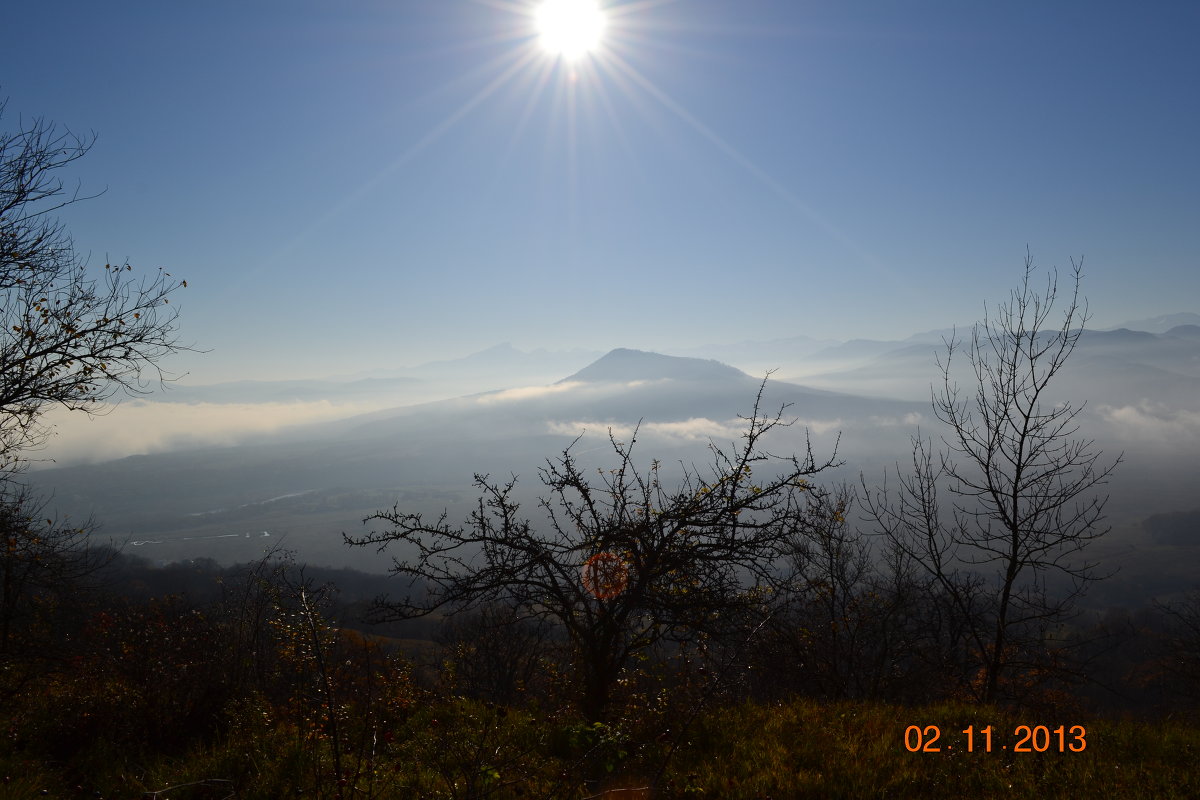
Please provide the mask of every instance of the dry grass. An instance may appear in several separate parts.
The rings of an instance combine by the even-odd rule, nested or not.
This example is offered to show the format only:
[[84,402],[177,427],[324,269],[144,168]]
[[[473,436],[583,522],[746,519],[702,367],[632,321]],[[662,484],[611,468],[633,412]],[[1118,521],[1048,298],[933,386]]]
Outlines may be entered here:
[[[967,706],[945,705],[917,709],[858,703],[821,704],[801,700],[774,706],[746,704],[702,714],[686,733],[655,793],[615,791],[649,785],[666,746],[629,742],[632,755],[600,783],[585,784],[576,754],[555,750],[565,722],[456,699],[432,703],[415,714],[345,797],[540,798],[551,800],[590,797],[720,798],[754,800],[793,798],[1064,798],[1094,797],[1166,800],[1200,796],[1200,730],[1179,724],[1160,725],[1075,719],[1041,719]],[[293,796],[337,798],[337,781],[312,769],[313,743],[301,745],[294,729],[268,724],[232,731],[225,739],[173,757],[115,752],[100,743],[69,768],[28,754],[0,755],[0,800],[53,796],[137,797],[175,785],[194,784],[163,795],[175,800],[221,796],[252,800]],[[1083,752],[1013,753],[1013,729],[1022,725],[1085,725],[1087,746]],[[941,727],[940,752],[909,752],[903,737],[909,725]],[[994,725],[993,752],[984,752],[978,732],[975,752],[967,752],[964,727]]]

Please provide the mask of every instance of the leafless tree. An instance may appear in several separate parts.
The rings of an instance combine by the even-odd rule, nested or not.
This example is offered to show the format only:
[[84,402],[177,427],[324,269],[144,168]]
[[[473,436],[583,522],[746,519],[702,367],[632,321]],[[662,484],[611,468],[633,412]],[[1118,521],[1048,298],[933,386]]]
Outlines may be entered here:
[[943,697],[946,683],[937,613],[920,575],[915,575],[907,556],[889,546],[882,547],[849,522],[858,502],[855,490],[843,485],[832,492],[828,502],[794,540],[789,558],[794,568],[786,589],[786,606],[771,619],[753,649],[754,676],[749,685],[753,695],[767,701],[794,693],[826,699],[872,699],[893,702],[926,702]]
[[[985,704],[1000,700],[1003,676],[1033,666],[1046,652],[1044,640],[1049,630],[1069,617],[1077,599],[1097,573],[1081,552],[1108,529],[1103,526],[1106,496],[1097,493],[1121,459],[1103,463],[1093,441],[1076,437],[1081,408],[1053,397],[1048,389],[1079,342],[1089,314],[1079,293],[1083,264],[1073,262],[1071,292],[1058,324],[1047,329],[1059,290],[1057,270],[1049,273],[1042,293],[1033,286],[1035,267],[1028,255],[1020,286],[973,330],[965,353],[972,377],[970,390],[962,391],[951,372],[963,344],[951,338],[939,363],[943,382],[932,398],[936,417],[949,428],[940,454],[919,433],[914,439],[913,472],[899,475],[898,492],[866,492],[867,511],[899,554],[928,575],[931,586],[956,609],[958,638],[972,651],[978,674],[972,677],[973,694]],[[1068,588],[1054,591],[1046,582],[1055,577]],[[953,498],[947,508],[939,498],[939,486]]]
[[163,379],[158,360],[182,348],[175,339],[177,309],[168,306],[170,294],[187,285],[160,269],[148,277],[138,277],[129,263],[107,263],[99,270],[77,254],[71,238],[54,212],[83,199],[78,190],[68,191],[58,172],[87,154],[94,141],[36,118],[28,123],[19,120],[15,132],[0,131],[0,658],[6,666],[46,650],[48,630],[38,631],[29,610],[44,607],[49,592],[65,595],[100,564],[88,546],[92,524],[57,520],[16,478],[30,451],[43,443],[49,432],[43,417],[53,407],[97,413],[117,391],[146,391],[143,374],[149,369]]
[[36,118],[11,133],[0,130],[0,467],[13,470],[24,457],[23,453],[43,442],[48,432],[40,422],[45,412],[54,406],[95,412],[118,391],[145,392],[144,374],[149,368],[162,380],[159,360],[183,348],[176,339],[177,308],[169,307],[169,295],[187,284],[162,270],[140,278],[128,263],[107,263],[95,269],[75,251],[72,239],[54,212],[85,198],[66,188],[58,172],[88,153],[95,137],[81,137]]
[[[428,586],[428,596],[387,602],[382,611],[394,617],[416,617],[441,609],[461,611],[492,603],[504,603],[528,617],[553,620],[564,631],[573,651],[582,711],[593,721],[604,716],[613,687],[634,658],[669,637],[718,628],[740,614],[769,604],[782,576],[781,563],[796,530],[807,523],[811,506],[825,494],[806,480],[833,463],[817,463],[809,447],[806,457],[776,457],[764,450],[766,435],[789,422],[783,419],[786,406],[773,416],[761,413],[762,386],[739,444],[728,450],[710,444],[713,462],[706,472],[686,465],[678,485],[671,490],[661,481],[658,461],[642,472],[632,462],[637,433],[627,445],[610,436],[616,464],[593,479],[572,453],[573,443],[540,471],[547,493],[539,502],[545,523],[538,527],[522,516],[513,495],[516,478],[500,484],[481,474],[475,478],[482,495],[466,526],[448,525],[445,512],[435,521],[394,508],[363,520],[389,523],[391,530],[346,538],[351,545],[385,547],[401,543],[417,548],[416,561],[394,561],[392,572]],[[779,471],[759,476],[764,465]]]

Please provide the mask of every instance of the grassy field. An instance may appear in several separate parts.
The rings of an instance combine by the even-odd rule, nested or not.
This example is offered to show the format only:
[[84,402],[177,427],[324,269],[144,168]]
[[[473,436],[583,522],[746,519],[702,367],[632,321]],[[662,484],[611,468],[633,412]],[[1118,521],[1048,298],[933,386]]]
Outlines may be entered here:
[[[693,747],[683,751],[673,766],[675,774],[690,776],[687,783],[711,797],[747,798],[772,797],[870,798],[995,797],[1079,798],[1083,797],[1180,798],[1200,796],[1200,772],[1195,764],[1200,753],[1200,732],[1195,728],[1067,719],[1035,719],[972,707],[946,706],[903,708],[854,704],[819,705],[799,702],[775,708],[748,706],[717,711],[702,719]],[[1084,726],[1083,742],[1064,731],[1065,752],[1059,752],[1059,738],[1052,734],[1047,752],[1013,752],[1025,733],[1013,734],[1019,726]],[[931,736],[910,732],[909,744],[923,749],[911,753],[905,742],[905,731],[915,725],[926,735],[936,725],[941,734],[936,742],[926,743]],[[982,728],[992,725],[992,752],[985,752]],[[968,752],[967,737],[962,730],[974,726],[973,752]],[[1040,731],[1036,741],[1023,742],[1030,750],[1046,743]]]
[[[375,732],[370,754],[343,755],[341,780],[334,777],[328,737],[257,712],[240,719],[219,740],[170,756],[124,751],[101,739],[65,764],[14,749],[0,755],[0,799],[15,800],[39,797],[188,798],[375,797],[466,798],[704,797],[754,800],[792,798],[1194,798],[1200,795],[1200,729],[1183,725],[1072,719],[1037,719],[969,706],[899,707],[853,703],[821,704],[802,700],[774,706],[745,704],[702,713],[686,729],[639,742],[633,725],[596,728],[553,715],[542,716],[454,698],[416,708],[401,728]],[[1015,752],[1021,726],[1064,726],[1063,753],[1057,733],[1025,741],[1032,752]],[[966,726],[974,726],[974,752],[967,752]],[[986,752],[983,728],[992,726],[992,752]],[[930,726],[942,731],[934,743]]]

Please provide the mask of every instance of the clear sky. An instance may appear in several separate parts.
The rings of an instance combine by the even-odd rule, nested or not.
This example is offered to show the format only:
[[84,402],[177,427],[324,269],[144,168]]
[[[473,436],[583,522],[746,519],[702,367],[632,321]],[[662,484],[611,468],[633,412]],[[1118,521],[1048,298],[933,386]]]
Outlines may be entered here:
[[1200,4],[1192,2],[805,2],[801,0],[612,0],[601,47],[571,65],[546,53],[537,40],[532,3],[521,0],[206,0],[202,2],[20,2],[5,10],[0,93],[10,99],[3,126],[37,115],[98,136],[94,151],[65,177],[104,194],[65,215],[80,250],[185,277],[182,337],[212,352],[174,360],[198,383],[238,377],[305,377],[454,357],[507,340],[518,347],[671,349],[691,344],[793,336],[900,338],[921,330],[971,322],[1016,281],[1028,245],[1039,264],[1064,266],[1082,254],[1095,326],[1200,307]]

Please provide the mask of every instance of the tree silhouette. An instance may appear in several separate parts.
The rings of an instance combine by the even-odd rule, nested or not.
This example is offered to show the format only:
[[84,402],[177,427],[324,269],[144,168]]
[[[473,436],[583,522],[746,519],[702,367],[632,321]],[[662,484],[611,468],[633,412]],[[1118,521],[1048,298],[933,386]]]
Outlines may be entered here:
[[[1058,326],[1044,331],[1058,294],[1057,271],[1051,272],[1041,294],[1031,284],[1035,268],[1028,254],[1020,287],[974,328],[965,353],[973,378],[971,390],[963,393],[950,371],[961,344],[951,339],[939,363],[943,382],[932,398],[935,414],[949,429],[940,454],[920,435],[914,438],[913,473],[899,475],[899,490],[893,498],[886,490],[865,493],[868,510],[900,557],[920,567],[965,620],[979,673],[970,686],[978,699],[986,704],[1000,699],[1002,675],[1021,667],[1039,667],[1047,631],[1070,616],[1075,602],[1095,575],[1095,565],[1079,558],[1086,546],[1103,534],[1105,496],[1094,494],[1121,461],[1103,464],[1092,440],[1077,439],[1079,407],[1050,399],[1047,389],[1076,347],[1088,317],[1086,303],[1078,296],[1083,265],[1073,262],[1071,294]],[[1055,598],[1046,584],[1051,573],[1069,580],[1072,588]],[[954,500],[944,508],[937,492],[944,485]],[[984,565],[995,568],[992,583],[975,569]]]
[[51,406],[95,411],[118,391],[144,392],[143,373],[150,368],[161,381],[160,358],[182,349],[175,336],[178,309],[169,306],[169,295],[187,284],[160,269],[148,277],[138,277],[128,263],[107,263],[95,270],[76,253],[71,237],[53,212],[86,198],[66,190],[57,172],[87,154],[94,142],[37,118],[12,133],[0,131],[0,468],[14,470],[22,459],[21,453],[43,442],[48,432],[39,420]]
[[86,198],[66,190],[57,172],[85,155],[94,143],[37,118],[11,133],[0,130],[0,657],[6,678],[0,692],[19,685],[30,670],[13,668],[18,661],[27,667],[45,656],[50,624],[31,609],[48,609],[47,597],[68,595],[80,579],[94,571],[105,560],[88,548],[90,521],[80,525],[47,518],[41,502],[16,480],[29,450],[43,443],[49,432],[41,419],[52,406],[95,413],[116,391],[144,392],[143,372],[152,368],[162,380],[159,359],[182,348],[175,339],[176,308],[168,307],[169,295],[187,284],[160,269],[149,277],[137,277],[131,265],[108,263],[94,270],[76,253],[71,238],[53,212]]
[[[538,501],[545,520],[539,527],[522,516],[513,495],[516,478],[500,484],[481,474],[474,479],[482,494],[465,527],[448,524],[446,513],[431,521],[395,508],[363,520],[389,523],[391,530],[346,538],[350,545],[385,547],[403,543],[417,547],[415,561],[394,560],[392,572],[429,588],[427,595],[383,602],[380,615],[407,619],[443,609],[452,613],[500,602],[518,610],[517,618],[549,619],[560,625],[571,645],[582,713],[593,721],[604,717],[614,685],[634,658],[663,640],[722,630],[740,616],[769,608],[785,576],[790,541],[827,496],[807,480],[834,462],[817,463],[809,446],[805,458],[773,456],[764,449],[764,438],[775,428],[791,424],[782,418],[787,406],[766,417],[761,412],[763,381],[740,443],[727,450],[710,443],[712,463],[705,472],[686,465],[675,489],[664,485],[657,460],[642,472],[632,462],[637,433],[626,445],[610,435],[616,465],[591,477],[569,447],[539,471],[547,493]],[[778,471],[766,476],[764,466]]]

